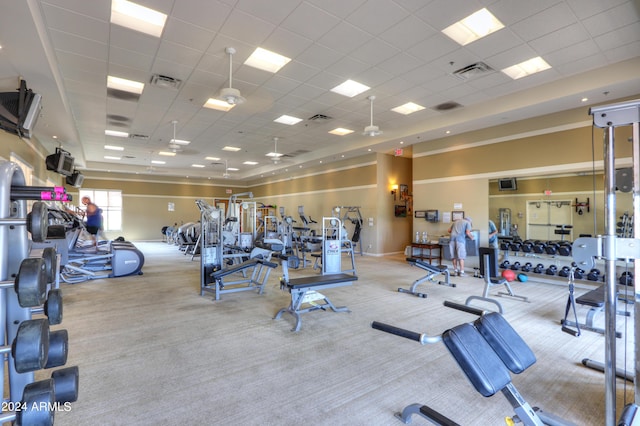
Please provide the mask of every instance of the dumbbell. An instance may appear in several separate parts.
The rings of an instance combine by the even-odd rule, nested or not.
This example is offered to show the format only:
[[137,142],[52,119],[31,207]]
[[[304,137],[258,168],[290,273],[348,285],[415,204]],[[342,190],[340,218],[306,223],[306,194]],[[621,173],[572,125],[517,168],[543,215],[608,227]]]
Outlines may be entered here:
[[600,275],[601,273],[599,269],[595,268],[592,268],[587,275],[587,280],[592,281],[597,281],[600,279]]
[[521,246],[521,242],[517,241],[514,241],[509,245],[509,249],[512,251],[516,252],[520,251]]
[[13,422],[17,425],[53,425],[54,421],[54,415],[56,407],[55,386],[53,378],[30,383],[25,386],[21,401],[15,402],[7,402],[3,403],[3,407],[7,407],[11,411],[0,413],[0,423]]
[[619,279],[619,283],[622,285],[630,286],[634,284],[634,276],[632,272],[626,271],[621,274],[621,275]]
[[521,267],[521,271],[524,272],[529,272],[531,271],[533,266],[531,262],[527,262]]
[[556,265],[551,265],[545,270],[546,275],[556,275],[556,274],[558,271],[558,269]]
[[0,348],[0,352],[10,352],[14,360],[15,368],[16,372],[21,373],[31,372],[45,368],[52,368],[61,366],[66,364],[68,353],[68,334],[66,330],[49,331],[49,322],[46,318],[21,321],[16,336],[12,345],[6,347]]
[[575,268],[574,273],[574,278],[577,279],[583,279],[584,277],[584,270],[580,268]]
[[558,244],[554,242],[548,242],[545,247],[545,250],[546,254],[553,255],[557,254],[559,244]]
[[510,262],[507,260],[505,260],[498,266],[502,269],[508,269],[510,266]]
[[571,254],[572,247],[570,243],[564,242],[565,243],[561,243],[558,247],[558,254],[562,256],[570,256]]
[[[62,293],[60,289],[52,289],[47,293],[47,285],[51,276],[51,266],[47,267],[48,259],[44,258],[26,258],[21,262],[18,274],[13,282],[10,281],[0,282],[0,286],[13,285],[18,297],[18,301],[21,307],[28,308],[32,308],[32,313],[43,313],[48,316],[50,324],[60,324],[62,320],[63,309],[62,306]],[[42,308],[37,307],[44,304]],[[55,265],[55,261],[54,263],[48,265]]]
[[541,254],[545,253],[545,250],[546,244],[542,242],[538,242],[534,244],[533,249],[534,253]]
[[571,268],[568,266],[564,266],[558,271],[558,275],[562,277],[569,277]]
[[536,265],[536,266],[533,270],[534,273],[540,274],[544,272],[544,268],[545,269],[543,264],[540,263]]
[[521,265],[519,261],[517,261],[510,265],[510,269],[516,271],[520,269]]
[[532,252],[534,243],[530,240],[526,240],[522,242],[521,247],[522,251],[526,253],[528,253]]
[[505,250],[508,251],[509,249],[509,243],[507,242],[501,242],[500,244],[500,248],[501,250]]
[[26,219],[16,218],[4,218],[0,219],[0,225],[17,226],[26,226],[29,233],[31,233],[32,241],[40,243],[45,241],[47,236],[48,222],[48,207],[43,201],[38,201],[33,204],[32,211],[28,214]]

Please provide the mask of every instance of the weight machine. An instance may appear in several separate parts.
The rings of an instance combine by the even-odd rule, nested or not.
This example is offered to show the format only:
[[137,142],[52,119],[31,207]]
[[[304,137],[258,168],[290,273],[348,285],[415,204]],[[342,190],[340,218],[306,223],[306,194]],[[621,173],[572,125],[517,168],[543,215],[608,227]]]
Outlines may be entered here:
[[348,221],[352,223],[354,227],[353,232],[351,235],[350,240],[354,250],[357,245],[360,256],[362,256],[363,252],[361,240],[361,233],[364,223],[359,206],[335,206],[333,209],[334,215],[342,221],[343,225]]
[[[605,235],[594,237],[581,237],[574,241],[572,250],[574,259],[580,268],[590,270],[595,263],[595,259],[602,259],[605,264],[605,360],[604,364],[605,384],[605,425],[610,426],[616,425],[616,327],[617,301],[616,260],[640,259],[640,231],[635,227],[634,238],[619,238],[616,234],[616,179],[615,156],[615,128],[622,126],[632,126],[633,200],[634,218],[640,214],[640,100],[631,101],[591,108],[589,112],[593,117],[593,127],[604,128],[603,149],[605,184]],[[626,422],[621,424],[640,424],[640,414],[638,408],[640,397],[640,385],[636,379],[634,386],[635,402],[624,407],[621,417]],[[634,303],[635,363],[635,377],[640,377],[640,352],[638,348],[640,340],[640,303]],[[640,285],[636,280],[634,284],[634,300],[638,301]],[[640,271],[640,262],[635,262],[635,277]]]

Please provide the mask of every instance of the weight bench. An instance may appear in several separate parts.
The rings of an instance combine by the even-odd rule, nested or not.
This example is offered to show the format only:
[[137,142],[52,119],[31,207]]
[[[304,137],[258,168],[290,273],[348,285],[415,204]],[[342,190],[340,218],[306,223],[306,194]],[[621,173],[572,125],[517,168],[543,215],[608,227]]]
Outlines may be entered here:
[[[206,292],[211,292],[215,294],[215,300],[220,300],[222,294],[252,290],[257,289],[259,294],[263,294],[264,287],[272,269],[277,268],[277,264],[261,258],[253,258],[239,264],[210,273],[213,283],[201,285],[201,297]],[[225,282],[225,278],[237,273],[242,273],[244,278],[239,280]],[[251,274],[248,278],[246,274],[252,267]]]
[[[412,283],[410,289],[398,288],[398,292],[406,293],[414,295],[418,297],[426,298],[428,294],[415,291],[417,286],[425,282],[430,281],[434,282],[438,284],[452,287],[456,287],[456,284],[450,283],[450,275],[448,267],[445,265],[433,265],[423,260],[412,258],[406,258],[406,261],[413,266],[418,267],[428,272],[428,274]],[[443,275],[445,279],[444,281],[437,281],[433,278],[438,275]]]
[[288,275],[287,256],[281,255],[280,257],[283,270],[283,277],[280,281],[280,287],[289,291],[291,298],[289,306],[278,311],[273,319],[279,319],[284,312],[286,312],[294,316],[296,323],[292,331],[297,332],[301,326],[301,314],[317,310],[325,310],[328,308],[335,312],[349,312],[348,307],[335,307],[328,298],[319,292],[321,290],[350,285],[359,278],[355,275],[343,273],[327,275],[320,275],[297,278],[289,280]]
[[[512,383],[510,371],[516,374],[521,373],[536,362],[535,355],[521,337],[499,313],[491,312],[483,315],[473,323],[464,323],[444,332],[441,339],[468,379],[477,391],[486,398],[502,391],[516,413],[511,419],[512,423],[522,422],[525,426],[534,425],[572,425],[572,423],[534,407],[530,406]],[[411,404],[395,415],[406,424],[411,423],[411,415],[417,414],[437,424],[444,425],[458,425],[456,423],[426,405]],[[437,338],[428,338],[423,335],[374,322],[373,327],[385,331],[425,343],[435,343]]]
[[[605,298],[605,286],[603,285],[576,298],[575,302],[581,305],[590,307],[590,308],[586,315],[585,322],[581,323],[565,319],[561,320],[561,325],[580,328],[601,334],[605,334],[604,328],[594,326],[594,320],[597,314],[604,312]],[[630,312],[618,311],[617,313],[620,315],[630,316]],[[616,338],[622,338],[621,332],[616,332]]]

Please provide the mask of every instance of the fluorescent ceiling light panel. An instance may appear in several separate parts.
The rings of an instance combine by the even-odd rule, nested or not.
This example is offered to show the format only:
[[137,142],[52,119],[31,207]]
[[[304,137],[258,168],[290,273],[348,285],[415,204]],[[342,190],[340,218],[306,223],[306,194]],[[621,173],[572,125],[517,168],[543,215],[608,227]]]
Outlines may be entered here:
[[463,46],[486,36],[505,27],[500,21],[485,8],[484,8],[446,28],[442,32],[449,37],[458,43]]
[[207,156],[209,157],[205,157],[205,160],[215,161],[219,161],[221,159],[217,157],[211,157]]
[[244,64],[266,71],[274,73],[278,72],[282,67],[292,60],[289,58],[271,51],[258,47],[244,63]]
[[224,151],[226,151],[237,152],[241,150],[241,148],[230,146],[226,146],[221,149]]
[[540,57],[536,57],[521,63],[501,70],[504,73],[510,77],[515,80],[542,71],[552,68],[545,60]]
[[353,97],[365,91],[370,89],[370,87],[352,80],[348,80],[343,83],[331,89],[331,91],[348,97]]
[[294,125],[303,120],[301,119],[296,117],[285,115],[283,115],[273,121],[275,122],[288,125]]
[[206,108],[222,111],[226,112],[233,108],[236,104],[229,104],[225,101],[213,98],[209,98],[205,104],[203,106]]
[[184,146],[190,144],[190,141],[177,139],[172,139],[171,138],[170,143],[179,145],[183,145]]
[[111,23],[118,25],[156,37],[160,37],[162,33],[167,17],[167,15],[149,8],[137,4],[126,0],[112,0],[111,5]]
[[353,133],[353,130],[342,128],[337,128],[328,132],[328,133],[336,135],[343,136],[348,134]]
[[119,151],[123,151],[124,149],[124,147],[111,145],[104,145],[104,148],[108,150]]
[[243,164],[248,165],[255,165],[259,164],[258,162],[254,161],[247,161],[243,162]]
[[121,160],[121,157],[113,156],[104,156],[104,159],[109,160]]
[[237,168],[229,167],[225,170],[230,171],[239,171],[239,169]]
[[160,151],[158,154],[162,156],[168,156],[172,157],[177,155],[176,154],[175,152],[167,151]]
[[166,162],[165,161],[157,160],[152,160],[151,162],[152,164],[161,165],[166,164]]
[[137,94],[141,94],[144,88],[144,83],[134,81],[112,76],[108,76],[107,85],[108,88],[118,90],[124,91]]
[[405,104],[394,108],[392,108],[392,111],[402,114],[407,115],[424,109],[426,108],[422,106],[411,102],[409,102]]
[[110,136],[128,138],[129,136],[130,135],[126,132],[111,130],[105,130],[105,135]]
[[198,168],[203,168],[206,166],[199,164],[192,164],[191,167]]

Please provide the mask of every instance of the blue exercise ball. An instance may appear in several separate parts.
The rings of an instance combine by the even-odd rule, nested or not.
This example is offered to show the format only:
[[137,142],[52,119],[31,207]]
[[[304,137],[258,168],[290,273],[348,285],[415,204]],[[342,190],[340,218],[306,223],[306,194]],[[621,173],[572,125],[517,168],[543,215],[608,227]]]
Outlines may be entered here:
[[526,274],[522,273],[521,273],[517,275],[517,277],[518,281],[522,282],[526,282],[528,280],[528,276]]

